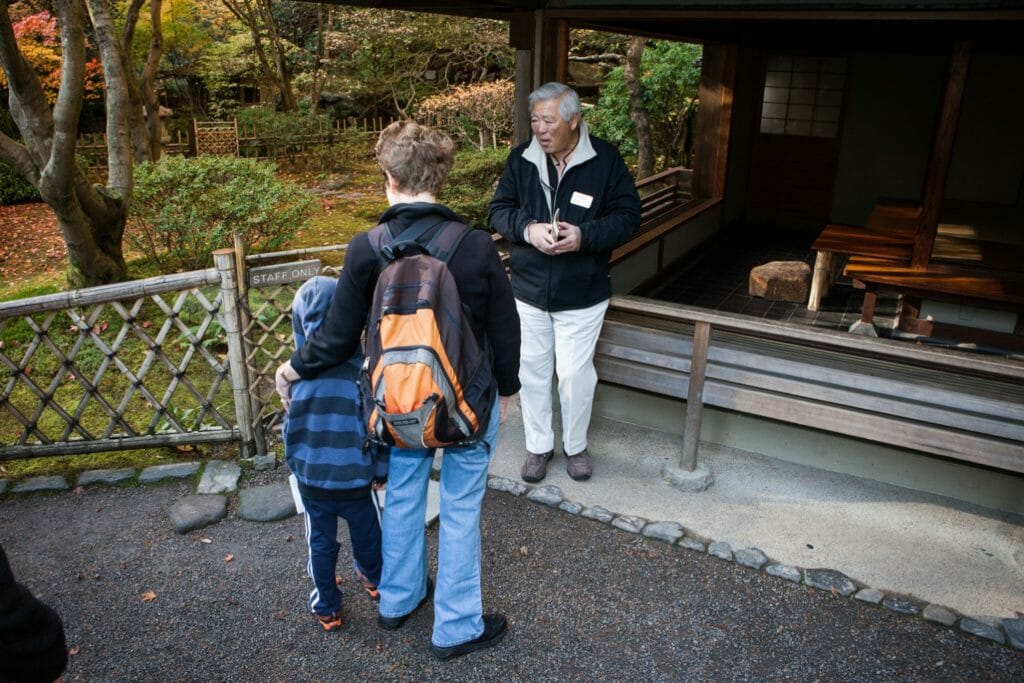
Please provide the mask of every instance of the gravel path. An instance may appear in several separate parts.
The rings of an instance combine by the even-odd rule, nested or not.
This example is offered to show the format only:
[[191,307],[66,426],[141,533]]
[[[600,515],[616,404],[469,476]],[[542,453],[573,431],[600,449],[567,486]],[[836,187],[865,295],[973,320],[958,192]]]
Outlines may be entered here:
[[[71,681],[203,681],[224,680],[295,681],[400,680],[634,680],[1024,680],[1024,653],[918,619],[911,618],[648,539],[499,492],[488,491],[484,508],[484,609],[504,611],[510,619],[510,633],[499,647],[443,664],[427,653],[431,609],[418,613],[398,632],[377,629],[375,608],[347,578],[343,588],[354,598],[346,603],[347,625],[341,632],[321,633],[303,607],[308,589],[301,517],[261,525],[234,516],[198,532],[179,536],[171,530],[166,511],[174,501],[194,491],[194,482],[126,488],[92,487],[78,493],[11,495],[0,501],[0,535],[17,577],[62,614],[73,654],[66,678]],[[427,532],[432,549],[436,546],[436,528]]]

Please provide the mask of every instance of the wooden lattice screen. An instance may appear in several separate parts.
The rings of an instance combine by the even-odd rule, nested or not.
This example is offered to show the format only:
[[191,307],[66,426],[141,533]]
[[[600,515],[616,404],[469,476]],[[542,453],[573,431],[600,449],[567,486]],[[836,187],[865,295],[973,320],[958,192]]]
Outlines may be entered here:
[[237,121],[233,120],[228,122],[212,121],[202,122],[193,120],[193,138],[196,149],[196,155],[239,156],[239,141]]
[[[285,263],[261,267],[257,264],[281,260],[285,257],[343,250],[342,244],[270,254],[253,255],[246,258],[246,276],[240,286],[241,320],[252,404],[251,411],[257,440],[266,438],[280,423],[284,413],[274,385],[274,375],[278,366],[288,358],[294,349],[291,315],[292,302],[297,291],[306,280],[318,273],[337,277],[337,269],[323,265],[317,260]],[[236,244],[236,249],[242,250],[241,244]]]
[[342,245],[250,256],[228,249],[214,252],[217,268],[0,303],[0,461],[31,457],[217,442],[239,442],[241,455],[262,467],[275,461],[266,437],[283,416],[274,388],[274,371],[293,349],[290,307],[299,286],[317,272],[338,273],[314,260],[251,268],[247,264],[278,262],[300,254],[344,250]]
[[0,348],[0,459],[235,440],[239,439],[223,317],[225,295],[217,269],[187,273],[0,304],[0,331],[5,341]]

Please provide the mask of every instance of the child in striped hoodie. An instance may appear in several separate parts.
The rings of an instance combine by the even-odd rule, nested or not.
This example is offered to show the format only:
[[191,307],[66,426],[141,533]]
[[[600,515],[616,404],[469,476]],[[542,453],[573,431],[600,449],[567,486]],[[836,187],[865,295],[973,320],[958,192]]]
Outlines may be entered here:
[[[342,627],[342,595],[337,585],[335,570],[340,546],[337,540],[338,517],[344,518],[348,525],[356,577],[373,600],[377,600],[382,563],[379,516],[372,498],[372,489],[382,487],[387,475],[387,451],[367,443],[357,382],[363,358],[359,350],[351,358],[312,379],[299,381],[292,386],[284,429],[286,462],[297,480],[300,497],[305,510],[306,535],[309,557],[307,568],[314,584],[308,605],[326,632]],[[337,281],[329,277],[317,276],[304,283],[295,296],[292,309],[293,330],[296,347],[302,347],[307,336],[321,324],[328,311]]]

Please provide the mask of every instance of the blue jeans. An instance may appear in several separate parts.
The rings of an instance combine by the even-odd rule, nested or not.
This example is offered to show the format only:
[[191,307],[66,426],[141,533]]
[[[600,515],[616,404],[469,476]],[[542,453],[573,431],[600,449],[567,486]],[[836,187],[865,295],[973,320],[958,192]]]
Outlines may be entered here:
[[[496,398],[484,438],[471,446],[445,449],[441,467],[438,566],[434,597],[434,617],[432,641],[436,646],[447,647],[473,640],[483,633],[481,585],[480,516],[490,457],[497,443],[499,420],[499,404]],[[387,617],[403,616],[413,611],[426,594],[427,561],[424,525],[428,483],[432,462],[428,449],[395,449],[391,451],[387,493],[383,516],[383,545],[384,567],[380,589],[380,615]]]
[[307,545],[309,556],[307,570],[313,580],[314,586],[309,598],[309,607],[315,614],[329,616],[341,610],[342,594],[335,583],[336,567],[340,546],[337,540],[338,517],[345,519],[348,526],[355,568],[374,584],[380,584],[382,562],[381,547],[381,530],[374,503],[371,498],[350,501],[313,499],[303,496],[302,501],[306,511],[305,518]]

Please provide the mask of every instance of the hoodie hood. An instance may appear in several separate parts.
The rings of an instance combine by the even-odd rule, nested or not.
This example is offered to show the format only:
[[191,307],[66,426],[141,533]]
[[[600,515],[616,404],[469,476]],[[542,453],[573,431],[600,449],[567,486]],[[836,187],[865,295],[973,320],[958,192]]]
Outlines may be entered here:
[[337,280],[326,276],[315,276],[303,284],[295,295],[292,307],[292,322],[296,348],[301,348],[308,336],[321,325],[326,316],[337,285]]

